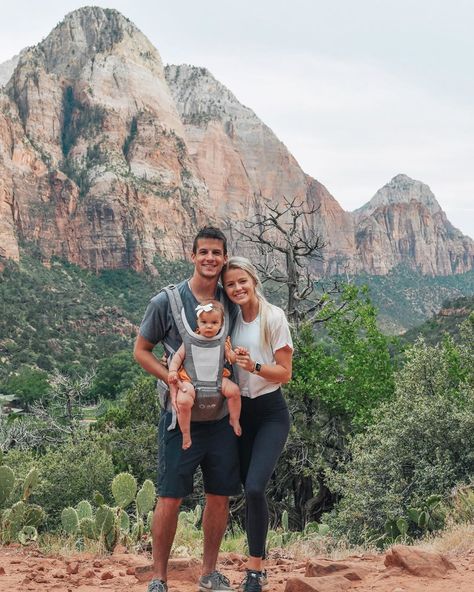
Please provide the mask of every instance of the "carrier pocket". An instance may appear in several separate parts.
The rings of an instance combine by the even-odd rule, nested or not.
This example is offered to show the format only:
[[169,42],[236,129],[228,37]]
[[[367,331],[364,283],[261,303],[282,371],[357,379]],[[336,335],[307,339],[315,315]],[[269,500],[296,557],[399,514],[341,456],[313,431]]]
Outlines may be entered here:
[[219,390],[214,387],[198,387],[197,389],[195,402],[192,409],[191,420],[194,421],[209,421],[214,420],[220,416],[226,401]]

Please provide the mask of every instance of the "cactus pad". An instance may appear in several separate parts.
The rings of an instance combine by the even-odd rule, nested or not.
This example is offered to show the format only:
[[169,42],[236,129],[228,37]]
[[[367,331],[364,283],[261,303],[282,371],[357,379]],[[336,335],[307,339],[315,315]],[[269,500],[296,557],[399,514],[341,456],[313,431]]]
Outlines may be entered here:
[[38,532],[34,526],[24,526],[18,534],[18,540],[22,545],[26,545],[32,542],[37,540],[38,536]]
[[109,506],[104,505],[97,509],[95,520],[95,529],[98,535],[102,535],[104,536],[111,531],[114,526],[115,518],[113,510]]
[[95,504],[100,507],[101,506],[105,504],[105,500],[103,496],[100,492],[96,491],[95,491],[93,495],[93,499]]
[[45,517],[45,513],[43,509],[39,505],[33,504],[28,504],[26,507],[24,519],[24,526],[32,526],[37,528],[43,521]]
[[15,478],[14,473],[10,467],[4,465],[0,467],[0,507],[3,506],[10,496],[13,490],[15,482]]
[[83,518],[80,522],[80,530],[82,535],[86,538],[95,540],[97,539],[97,535],[95,527],[95,521],[91,518]]
[[122,509],[120,513],[119,518],[120,530],[125,533],[128,534],[130,530],[130,519],[126,511]]
[[117,505],[122,508],[126,508],[135,498],[137,491],[137,483],[135,477],[128,473],[120,473],[113,479],[111,488],[113,496]]
[[137,513],[138,515],[142,516],[146,514],[154,508],[156,499],[156,490],[153,482],[149,480],[145,480],[141,488],[138,492],[136,497]]
[[23,492],[22,497],[23,501],[27,501],[31,494],[32,490],[36,485],[38,481],[38,476],[39,476],[37,468],[32,468],[27,475],[23,483]]
[[68,508],[64,508],[61,514],[61,522],[64,529],[67,533],[72,534],[77,534],[79,527],[79,519],[77,513],[75,509],[71,507],[66,507]]
[[85,518],[92,518],[93,512],[92,507],[89,501],[85,500],[82,500],[77,504],[76,509],[77,514],[80,521]]

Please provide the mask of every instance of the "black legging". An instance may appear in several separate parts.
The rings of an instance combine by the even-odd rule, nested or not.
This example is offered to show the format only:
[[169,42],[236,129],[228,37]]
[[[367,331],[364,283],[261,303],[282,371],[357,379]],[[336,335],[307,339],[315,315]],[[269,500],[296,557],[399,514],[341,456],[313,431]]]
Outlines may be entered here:
[[246,527],[250,557],[265,557],[265,546],[269,520],[269,516],[265,490],[283,449],[289,432],[290,422],[288,408],[280,389],[273,392],[251,399],[247,397],[242,397],[242,408],[240,421],[242,428],[242,435],[239,439],[241,471],[241,477],[246,497]]

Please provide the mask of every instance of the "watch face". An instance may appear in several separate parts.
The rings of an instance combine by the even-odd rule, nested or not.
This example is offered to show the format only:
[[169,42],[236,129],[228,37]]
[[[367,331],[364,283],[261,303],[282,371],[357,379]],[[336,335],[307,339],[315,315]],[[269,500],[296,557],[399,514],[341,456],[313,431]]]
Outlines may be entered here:
[[255,372],[260,372],[261,368],[261,364],[260,363],[256,363],[255,366]]

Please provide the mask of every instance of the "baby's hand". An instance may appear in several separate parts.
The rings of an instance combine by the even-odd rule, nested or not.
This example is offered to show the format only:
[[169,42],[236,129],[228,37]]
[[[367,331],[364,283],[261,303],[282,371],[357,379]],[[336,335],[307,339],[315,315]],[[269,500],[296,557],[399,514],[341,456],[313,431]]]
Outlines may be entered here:
[[168,374],[168,384],[171,385],[175,385],[177,384],[179,379],[177,371],[170,371]]
[[247,348],[240,346],[236,346],[234,350],[235,354],[238,356],[243,356],[249,354],[249,350]]

